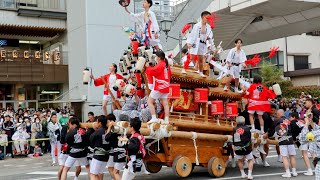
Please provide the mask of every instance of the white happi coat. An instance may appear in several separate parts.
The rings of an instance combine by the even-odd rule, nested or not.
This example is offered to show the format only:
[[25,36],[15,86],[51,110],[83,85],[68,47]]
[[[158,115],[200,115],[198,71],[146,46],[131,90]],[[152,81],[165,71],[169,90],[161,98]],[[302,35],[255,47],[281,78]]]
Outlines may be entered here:
[[[149,16],[149,18],[151,21],[151,25],[150,29],[151,33],[151,37],[149,37],[150,44],[153,46],[159,45],[157,44],[161,42],[160,41],[159,36],[157,40],[155,37],[155,34],[159,34],[157,35],[160,36],[159,31],[160,33],[160,30],[156,17],[155,13],[153,11],[149,10],[148,12]],[[145,38],[145,34],[146,26],[147,23],[144,18],[145,11],[142,12],[137,14],[132,13],[130,14],[131,20],[132,20],[137,23],[139,31],[138,29],[139,36],[140,35],[144,38]],[[147,32],[146,33],[148,37],[149,35],[148,30],[147,28]]]
[[[212,30],[209,24],[206,24],[206,33],[203,38],[201,31],[202,23],[201,21],[194,25],[194,26],[191,33],[188,35],[187,42],[187,43],[195,46],[190,49],[190,53],[194,55],[204,55],[207,51],[207,49],[209,46],[213,48],[214,47],[214,43],[213,34]],[[201,43],[200,44],[200,39],[201,40],[206,42],[205,46],[202,46],[205,44]],[[200,47],[201,49],[198,48]],[[200,53],[197,52],[202,52]]]

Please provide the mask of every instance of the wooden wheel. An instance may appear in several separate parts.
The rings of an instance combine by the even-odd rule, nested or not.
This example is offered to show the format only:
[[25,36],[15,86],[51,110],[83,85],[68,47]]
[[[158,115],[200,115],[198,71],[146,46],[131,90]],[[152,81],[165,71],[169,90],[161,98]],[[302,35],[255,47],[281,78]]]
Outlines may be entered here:
[[189,176],[192,171],[192,165],[191,161],[188,157],[182,156],[178,156],[174,159],[172,169],[173,167],[173,171],[175,174],[176,175],[180,177],[185,177]]
[[162,166],[162,164],[158,162],[154,162],[146,161],[145,164],[146,170],[151,173],[157,173],[161,170]]
[[223,159],[215,157],[213,157],[209,160],[208,165],[208,171],[211,176],[216,177],[221,177],[225,174],[226,166],[226,165]]

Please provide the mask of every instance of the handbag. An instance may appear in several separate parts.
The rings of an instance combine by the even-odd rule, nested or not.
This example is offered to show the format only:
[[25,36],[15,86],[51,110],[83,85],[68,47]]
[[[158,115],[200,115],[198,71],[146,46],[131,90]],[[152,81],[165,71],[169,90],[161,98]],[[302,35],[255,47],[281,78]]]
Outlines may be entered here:
[[43,133],[41,132],[37,132],[35,137],[36,139],[40,139],[45,137]]

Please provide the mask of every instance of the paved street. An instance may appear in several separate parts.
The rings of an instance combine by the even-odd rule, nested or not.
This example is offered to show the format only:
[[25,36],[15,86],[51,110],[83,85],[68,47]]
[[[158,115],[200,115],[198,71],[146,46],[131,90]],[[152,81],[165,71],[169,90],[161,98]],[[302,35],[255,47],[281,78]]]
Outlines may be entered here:
[[[57,179],[56,177],[58,166],[51,167],[51,159],[49,155],[45,155],[44,157],[36,158],[26,158],[24,157],[12,159],[13,158],[8,158],[4,161],[0,161],[0,179],[11,180],[36,180]],[[274,148],[272,148],[268,160],[271,167],[266,168],[259,165],[255,165],[253,173],[255,179],[265,179],[275,180],[282,179],[281,175],[284,171],[281,163],[277,162],[277,156]],[[171,168],[163,167],[160,173],[149,175],[140,175],[135,179],[147,179],[160,180],[164,179],[168,180],[174,179],[178,179],[173,173]],[[304,176],[303,173],[305,170],[305,166],[300,153],[296,155],[298,165],[297,170],[299,173],[298,177],[292,179],[299,180],[310,180],[314,179],[314,176],[310,177]],[[199,179],[203,180],[207,179],[211,179],[205,168],[195,168],[194,172],[187,179]],[[238,176],[240,175],[239,170],[234,168],[228,167],[226,174],[223,178],[215,178],[220,180],[225,179],[242,179]],[[88,179],[84,167],[79,179],[82,180]],[[73,168],[69,174],[69,179],[73,180],[74,176],[74,170]],[[108,173],[105,174],[105,179],[111,179]]]

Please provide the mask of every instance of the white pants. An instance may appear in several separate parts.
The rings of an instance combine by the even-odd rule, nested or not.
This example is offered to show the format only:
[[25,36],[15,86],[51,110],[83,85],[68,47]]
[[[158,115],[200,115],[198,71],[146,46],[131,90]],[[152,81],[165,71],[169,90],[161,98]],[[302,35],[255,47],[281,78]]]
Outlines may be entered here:
[[15,141],[14,144],[15,148],[18,153],[23,152],[25,150],[24,146],[26,143],[26,141]]
[[58,150],[58,158],[61,152],[61,143],[58,141],[55,143],[50,142],[51,148],[51,155],[53,163],[54,163],[56,162],[55,151],[56,146]]
[[122,180],[133,180],[134,179],[136,174],[130,171],[130,170],[126,168],[127,169],[124,169],[122,176]]

